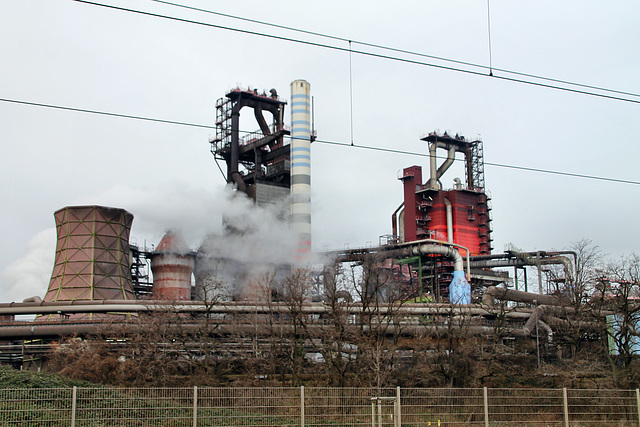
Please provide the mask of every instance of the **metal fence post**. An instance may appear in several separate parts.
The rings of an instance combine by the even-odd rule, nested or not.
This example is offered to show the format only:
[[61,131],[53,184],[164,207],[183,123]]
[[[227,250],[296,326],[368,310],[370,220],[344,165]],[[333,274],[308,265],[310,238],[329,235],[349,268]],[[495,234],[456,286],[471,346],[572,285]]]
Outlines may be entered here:
[[72,406],[71,423],[71,427],[75,427],[76,410],[77,394],[77,386],[73,386],[72,395]]
[[640,425],[640,389],[637,388],[636,391],[636,405],[638,408],[638,425]]
[[396,418],[397,420],[397,427],[401,427],[401,411],[402,413],[401,404],[401,391],[399,386],[397,386],[396,392],[397,412]]
[[567,389],[563,387],[563,403],[564,423],[565,427],[569,427],[569,419],[568,404]]
[[371,423],[372,427],[374,427],[376,426],[375,421],[375,401],[372,397],[371,402],[372,408],[371,417],[372,415]]
[[483,387],[483,395],[484,415],[484,423],[485,427],[489,427],[489,423],[488,402],[488,391],[487,387]]
[[300,397],[301,403],[300,401],[301,417],[301,427],[305,427],[305,393],[304,386],[301,386],[300,391]]
[[198,399],[198,390],[197,386],[194,386],[193,391],[193,427],[197,427],[197,411],[198,407],[197,403]]

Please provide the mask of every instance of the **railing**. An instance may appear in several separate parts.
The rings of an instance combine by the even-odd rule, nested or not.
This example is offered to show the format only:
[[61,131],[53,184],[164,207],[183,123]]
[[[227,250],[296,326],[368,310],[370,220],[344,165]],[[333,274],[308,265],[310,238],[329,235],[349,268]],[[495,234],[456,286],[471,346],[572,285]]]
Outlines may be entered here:
[[485,388],[465,389],[363,388],[270,387],[258,388],[82,388],[75,387],[56,389],[0,389],[0,425],[67,426],[232,426],[238,427],[261,426],[370,426],[374,427],[391,426],[587,426],[594,425],[639,426],[640,394],[639,390],[511,389],[491,389]]

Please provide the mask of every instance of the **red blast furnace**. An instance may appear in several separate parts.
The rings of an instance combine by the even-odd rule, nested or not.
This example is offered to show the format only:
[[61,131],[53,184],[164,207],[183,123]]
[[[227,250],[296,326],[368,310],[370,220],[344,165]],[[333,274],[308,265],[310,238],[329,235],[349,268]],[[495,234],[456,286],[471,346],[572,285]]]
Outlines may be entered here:
[[[430,176],[425,184],[422,180],[422,167],[412,166],[404,169],[401,179],[404,186],[404,209],[398,221],[394,213],[394,235],[398,235],[401,241],[408,242],[425,239],[434,239],[457,244],[468,248],[471,255],[491,254],[490,200],[484,189],[484,169],[482,149],[482,140],[469,141],[461,136],[450,137],[446,132],[443,136],[433,132],[421,139],[429,142],[430,162]],[[443,190],[440,181],[441,177],[455,160],[456,151],[464,154],[466,183],[462,183],[459,179],[455,180],[454,189]],[[436,168],[436,153],[438,148],[446,150],[448,154],[441,166]]]

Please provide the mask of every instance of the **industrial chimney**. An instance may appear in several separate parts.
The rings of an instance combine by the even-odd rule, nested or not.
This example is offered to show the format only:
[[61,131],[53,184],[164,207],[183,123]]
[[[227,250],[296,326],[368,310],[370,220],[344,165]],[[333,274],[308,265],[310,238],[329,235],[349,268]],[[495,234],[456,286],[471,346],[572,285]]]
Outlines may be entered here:
[[189,250],[188,246],[183,237],[176,231],[170,230],[164,236],[151,256],[151,268],[153,276],[153,298],[161,300],[191,300],[191,276],[194,270],[195,254]]
[[310,196],[311,192],[310,163],[310,144],[312,136],[310,106],[310,84],[304,80],[296,80],[291,83],[291,134],[292,138],[290,155],[291,161],[291,167],[292,229],[297,233],[298,239],[295,260],[301,262],[308,261],[311,248],[311,209]]

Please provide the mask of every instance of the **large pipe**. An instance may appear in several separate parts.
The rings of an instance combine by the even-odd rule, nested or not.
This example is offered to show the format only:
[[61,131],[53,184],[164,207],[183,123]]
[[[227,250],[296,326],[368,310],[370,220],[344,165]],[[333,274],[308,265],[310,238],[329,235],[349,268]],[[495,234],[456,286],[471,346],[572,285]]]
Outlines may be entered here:
[[[87,323],[83,324],[69,323],[59,323],[57,324],[46,324],[24,325],[7,328],[0,327],[0,338],[50,337],[95,334],[105,333],[104,323]],[[461,326],[435,325],[407,325],[385,324],[380,326],[380,330],[387,335],[401,334],[407,336],[422,336],[426,335],[443,336],[453,333],[468,335],[495,335],[495,329],[490,326]],[[217,324],[215,330],[216,335],[237,334],[247,334],[270,335],[274,331],[266,324]],[[123,323],[121,325],[130,331],[146,327],[144,323]],[[202,324],[194,323],[187,323],[180,326],[183,330],[198,330],[202,328]],[[506,328],[502,332],[517,336],[525,336],[522,329]],[[278,332],[292,333],[294,326],[289,324],[278,325]],[[349,325],[349,329],[360,329],[367,334],[371,330],[367,325]],[[316,332],[324,330],[322,325],[307,325],[307,331]]]
[[410,247],[409,251],[412,256],[420,255],[437,254],[446,256],[454,260],[454,266],[453,279],[449,287],[449,298],[452,303],[457,305],[460,304],[466,305],[471,303],[471,292],[470,285],[465,277],[463,259],[458,250],[450,246],[437,245],[433,244],[425,244],[425,245]]
[[402,202],[397,209],[393,212],[392,217],[392,233],[394,237],[399,236],[398,231],[398,220],[397,215],[400,210],[404,208],[404,202]]
[[535,255],[531,256],[523,253],[522,256],[512,257],[508,257],[508,254],[502,255],[491,256],[491,258],[484,257],[477,259],[481,257],[475,257],[471,264],[472,267],[479,268],[513,267],[528,266],[526,265],[534,266],[538,264],[543,265],[555,265],[553,264],[563,265],[566,280],[569,282],[573,282],[573,270],[571,261],[568,257],[562,256],[556,256],[541,258],[534,258]]
[[563,305],[562,301],[557,297],[548,295],[543,295],[507,289],[494,286],[490,286],[485,292],[482,300],[483,304],[490,307],[495,306],[495,299],[496,299],[533,304],[544,305],[559,306]]
[[448,199],[444,197],[444,202],[446,210],[446,215],[447,233],[448,243],[454,243],[453,240],[453,222],[452,205]]
[[451,146],[448,151],[448,155],[446,159],[442,164],[437,170],[436,175],[436,179],[439,181],[442,176],[450,167],[453,163],[455,159],[455,152],[456,150],[454,146]]
[[[395,246],[395,247],[405,252],[408,248],[415,247],[419,247],[423,245],[428,243],[442,246],[443,245],[462,249],[466,252],[467,278],[470,278],[470,256],[468,248],[458,244],[452,243],[431,239],[423,239],[418,241],[403,243]],[[459,252],[455,251],[460,257],[463,264],[464,263]],[[452,254],[451,257],[455,259],[456,255]]]
[[428,182],[428,188],[433,189],[438,189],[437,174],[437,159],[436,155],[437,149],[437,143],[433,141],[429,147],[430,167],[430,178]]

